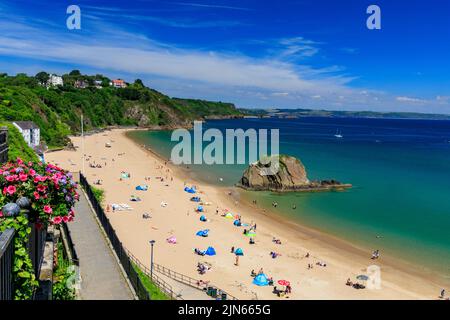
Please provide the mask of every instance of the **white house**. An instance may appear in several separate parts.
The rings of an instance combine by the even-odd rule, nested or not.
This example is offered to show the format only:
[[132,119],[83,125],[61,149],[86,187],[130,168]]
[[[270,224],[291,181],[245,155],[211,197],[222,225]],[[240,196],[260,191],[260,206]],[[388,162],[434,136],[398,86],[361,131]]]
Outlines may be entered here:
[[20,132],[24,138],[25,141],[30,147],[35,148],[39,146],[40,144],[40,129],[34,122],[30,121],[15,121],[17,122],[13,122],[13,124]]
[[63,86],[63,79],[62,77],[55,74],[51,74],[47,83],[50,86]]

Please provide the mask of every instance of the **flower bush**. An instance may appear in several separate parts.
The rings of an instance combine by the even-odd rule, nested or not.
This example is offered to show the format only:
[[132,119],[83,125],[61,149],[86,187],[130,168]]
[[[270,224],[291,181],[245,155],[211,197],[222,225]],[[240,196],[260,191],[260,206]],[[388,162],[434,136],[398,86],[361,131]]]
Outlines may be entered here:
[[[73,220],[75,215],[73,207],[79,196],[76,191],[77,185],[73,180],[70,173],[52,164],[34,163],[30,162],[26,163],[19,159],[17,161],[8,163],[4,165],[0,168],[0,206],[2,207],[8,203],[14,203],[23,197],[28,198],[30,205],[29,219],[42,225],[67,223]],[[0,219],[4,214],[0,210]]]
[[[31,230],[30,222],[34,222],[35,228],[42,228],[52,224],[56,225],[73,221],[75,213],[72,208],[79,197],[76,191],[77,185],[73,180],[71,174],[56,166],[49,164],[25,162],[18,158],[17,161],[8,163],[0,167],[0,232],[8,228],[13,228],[17,231],[14,243],[15,254],[13,272],[15,291],[14,300],[27,300],[32,298],[34,292],[38,285],[27,247]],[[21,209],[28,209],[27,214],[21,214]]]

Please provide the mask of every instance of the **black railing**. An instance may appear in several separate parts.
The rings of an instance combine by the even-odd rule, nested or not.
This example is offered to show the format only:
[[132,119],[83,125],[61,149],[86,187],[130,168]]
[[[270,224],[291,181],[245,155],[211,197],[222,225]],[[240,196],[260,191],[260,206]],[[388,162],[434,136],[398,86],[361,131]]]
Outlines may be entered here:
[[131,259],[128,256],[126,251],[122,245],[108,219],[102,207],[95,196],[91,187],[84,176],[80,173],[80,185],[84,188],[98,218],[113,247],[115,252],[119,259],[139,299],[142,300],[151,300],[151,295],[144,286],[138,274],[133,267]]
[[2,233],[0,233],[0,300],[12,300],[14,296],[14,281],[13,277],[14,255],[14,246],[15,230],[11,228],[12,229],[7,229]]
[[62,228],[62,232],[64,233],[65,238],[67,241],[67,246],[68,246],[67,250],[71,251],[70,252],[71,261],[74,265],[79,266],[79,261],[75,247],[75,246],[72,239],[70,231],[66,223],[62,223],[64,224],[61,224]]

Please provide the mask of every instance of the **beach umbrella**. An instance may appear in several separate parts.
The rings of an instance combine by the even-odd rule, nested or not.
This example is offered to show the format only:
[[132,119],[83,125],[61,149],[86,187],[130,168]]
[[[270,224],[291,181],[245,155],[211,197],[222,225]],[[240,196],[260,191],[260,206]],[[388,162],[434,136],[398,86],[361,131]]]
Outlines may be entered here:
[[208,220],[206,218],[203,214],[200,218],[200,221],[205,222]]
[[203,212],[204,210],[203,206],[198,206],[197,209],[198,212]]
[[225,218],[229,219],[233,219],[234,218],[232,214],[231,213],[227,213],[225,216]]
[[243,256],[244,254],[242,249],[241,248],[237,248],[234,252],[236,256]]
[[214,248],[212,247],[207,247],[209,248],[205,251],[205,255],[211,256],[215,256],[216,254],[216,252]]
[[236,220],[232,223],[236,226],[241,226],[241,222],[238,220]]
[[252,283],[258,286],[265,286],[269,285],[269,281],[266,275],[262,273],[263,274],[258,274],[254,279]]
[[284,286],[289,286],[290,284],[290,282],[286,280],[280,280],[279,279],[278,284]]

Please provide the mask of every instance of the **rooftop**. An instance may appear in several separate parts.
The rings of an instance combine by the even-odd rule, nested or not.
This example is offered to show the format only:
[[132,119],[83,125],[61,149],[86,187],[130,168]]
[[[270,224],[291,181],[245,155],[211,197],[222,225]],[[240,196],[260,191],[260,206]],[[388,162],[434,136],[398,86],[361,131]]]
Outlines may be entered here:
[[30,121],[14,121],[13,123],[20,127],[20,128],[24,130],[33,129],[39,129],[39,128],[34,122]]

